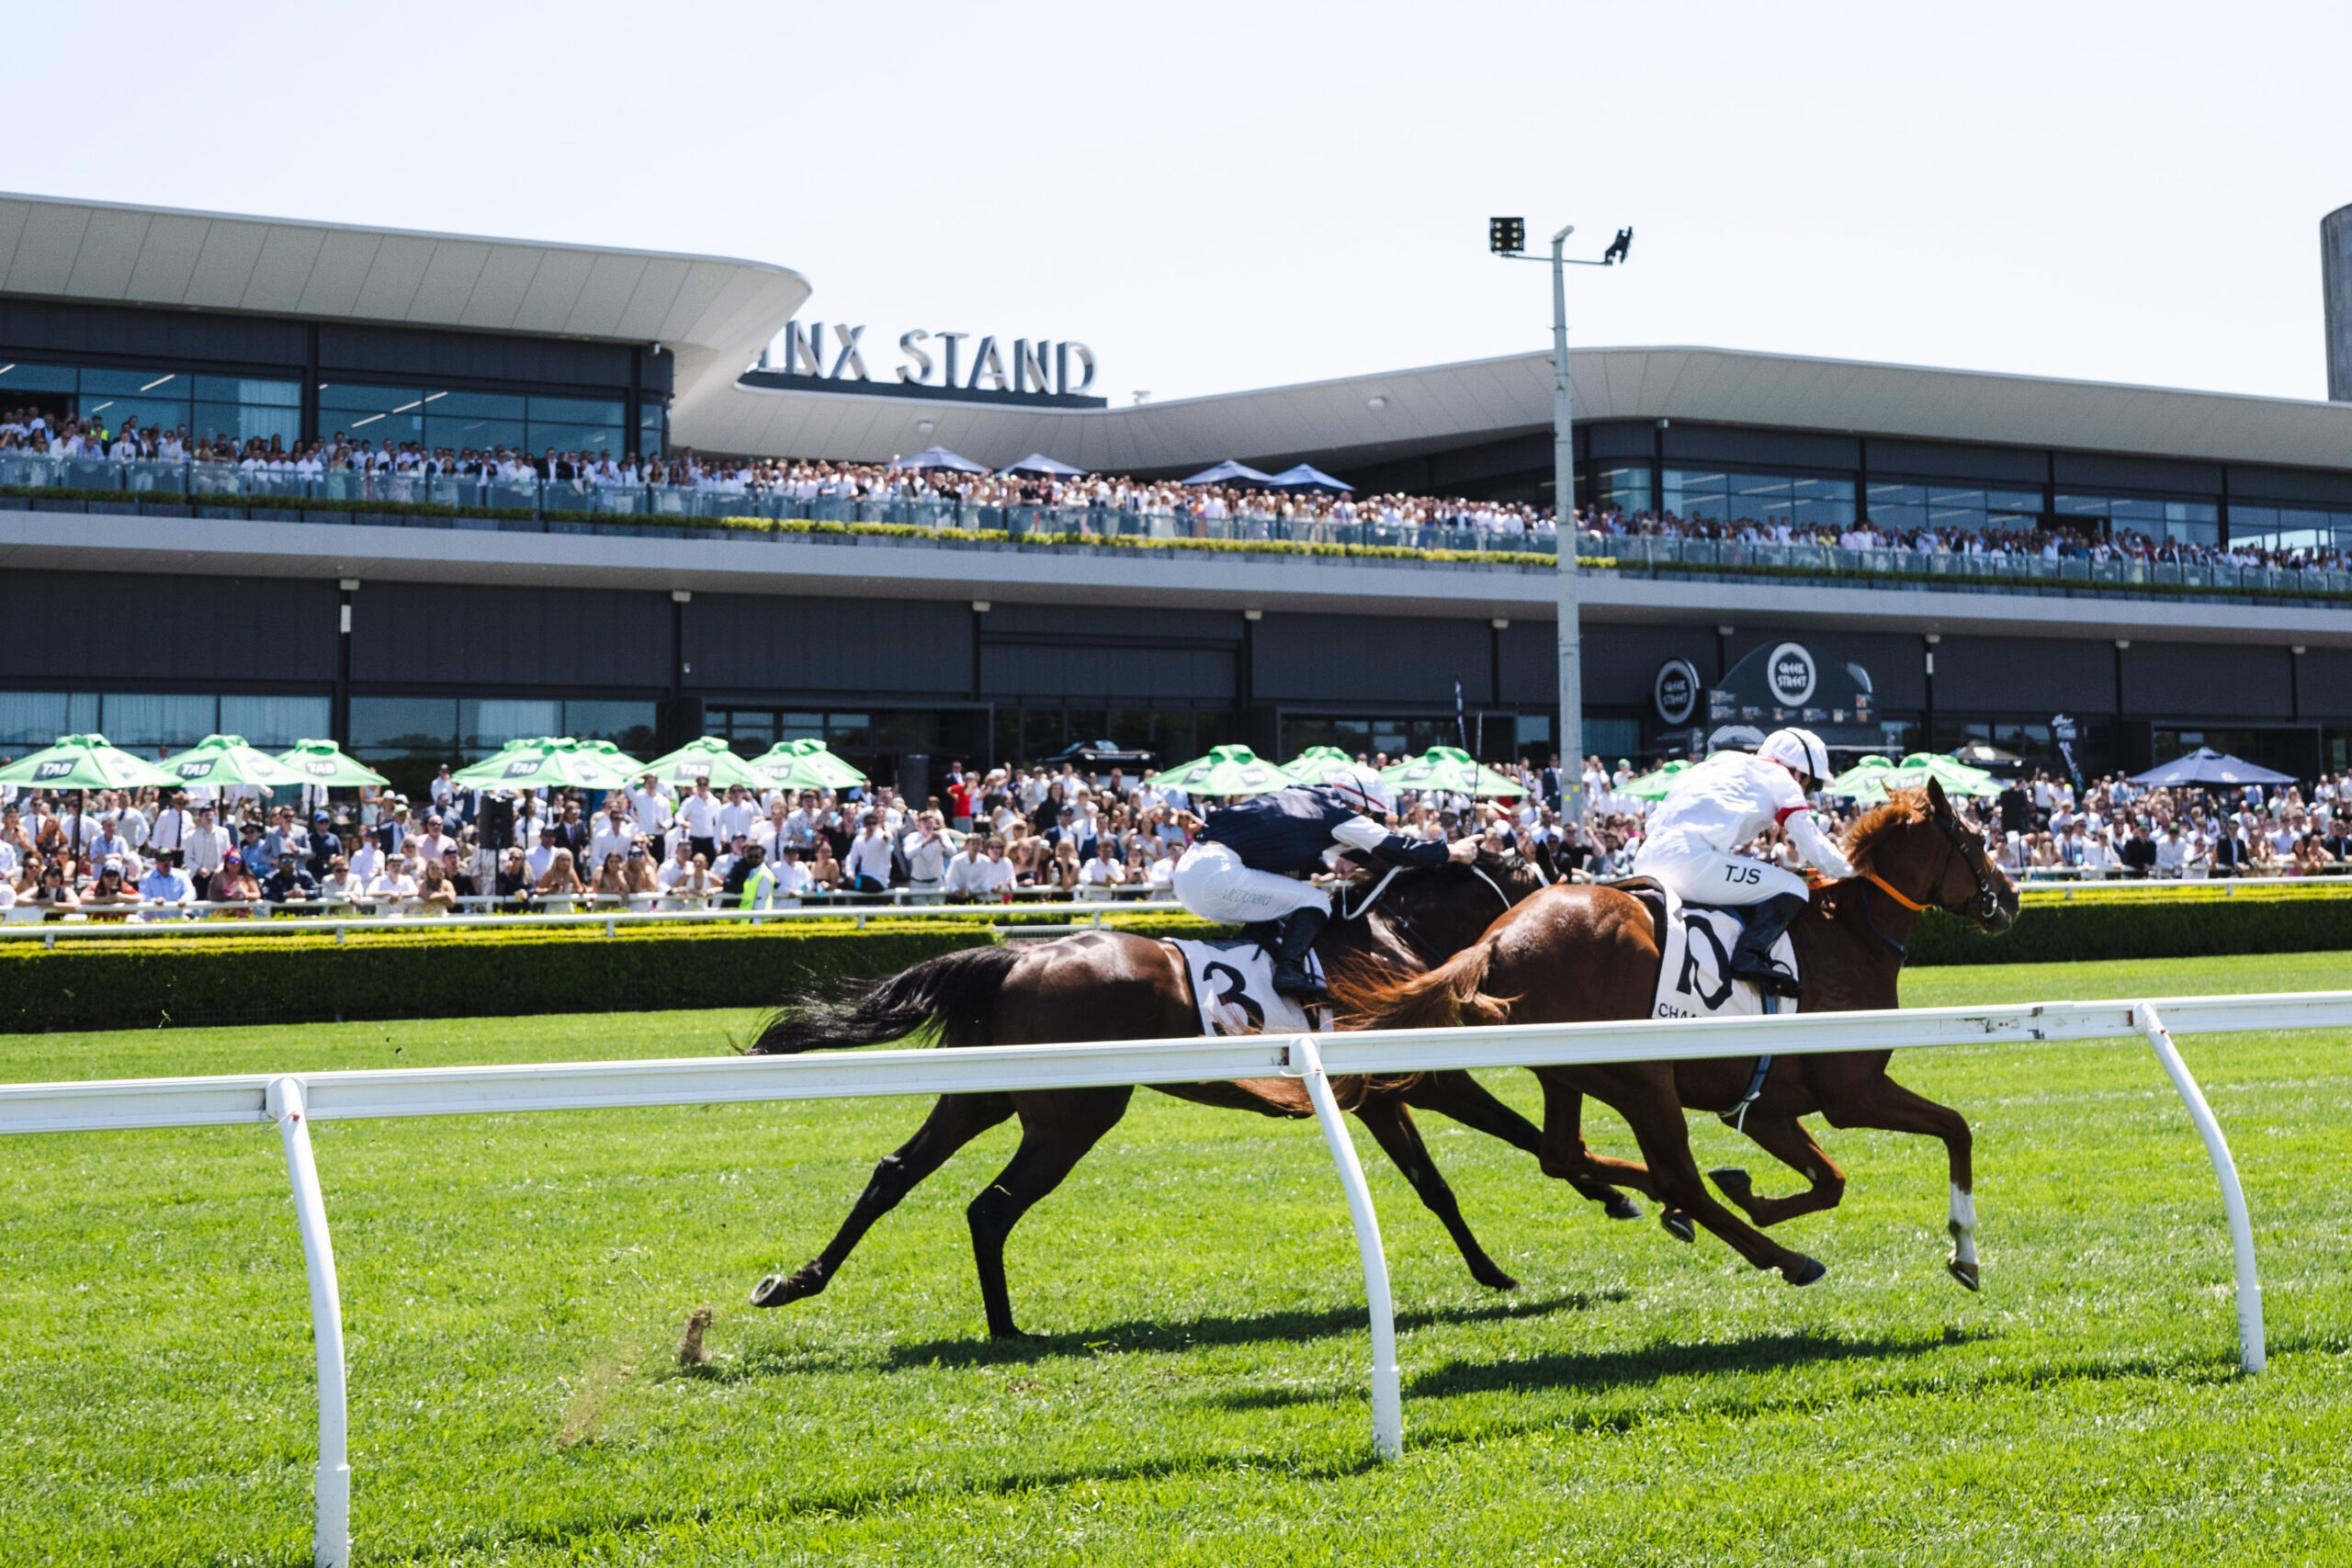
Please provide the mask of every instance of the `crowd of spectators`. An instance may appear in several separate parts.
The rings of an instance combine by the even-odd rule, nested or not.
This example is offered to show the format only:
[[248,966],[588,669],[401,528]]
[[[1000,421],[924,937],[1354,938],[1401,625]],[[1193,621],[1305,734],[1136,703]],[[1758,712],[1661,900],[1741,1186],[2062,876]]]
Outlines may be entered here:
[[[1196,802],[1161,786],[1153,772],[1091,776],[1073,768],[967,770],[957,763],[922,807],[890,786],[849,791],[666,789],[650,778],[594,799],[586,791],[484,795],[456,784],[445,767],[422,803],[388,791],[335,806],[279,802],[257,789],[59,794],[0,788],[0,909],[15,919],[167,917],[198,904],[256,910],[277,905],[435,915],[468,908],[767,909],[830,899],[981,902],[1032,897],[1164,897]],[[2312,784],[2221,791],[2144,789],[2116,774],[2076,784],[2045,771],[2018,778],[1974,810],[1995,860],[2015,876],[2154,877],[2333,874],[2352,864],[2352,775],[2324,774]],[[1404,797],[1393,826],[1405,834],[1442,840],[1479,833],[1592,880],[1630,874],[1651,803],[1629,794],[1631,761],[1608,769],[1597,756],[1584,765],[1582,813],[1564,821],[1560,769],[1504,764],[1527,788],[1519,798]],[[1754,851],[1793,865],[1790,847],[1769,836]],[[1833,799],[1828,815],[1841,827],[1860,808]]]
[[[854,513],[969,523],[1012,509],[1049,512],[1062,528],[1111,532],[1113,514],[1166,519],[1176,532],[1294,538],[1363,533],[1409,543],[1551,549],[1555,529],[1550,508],[1507,501],[1184,483],[1091,474],[978,473],[825,461],[707,457],[685,449],[651,458],[613,452],[429,447],[338,430],[322,440],[243,439],[142,425],[133,417],[110,427],[102,418],[58,419],[27,407],[0,412],[0,457],[202,463],[234,468],[241,477],[314,480],[343,474],[367,481],[440,479],[481,483],[561,484],[582,494],[658,486],[772,502],[816,514],[831,502]],[[2086,560],[2351,570],[2352,555],[2329,546],[2212,545],[2090,524],[2045,527],[1881,527],[1867,518],[1831,527],[1781,518],[1719,518],[1596,506],[1578,514],[1579,528],[1604,540],[1640,537],[1702,539],[1766,547],[1818,546],[1930,558],[1963,555],[1994,562]]]

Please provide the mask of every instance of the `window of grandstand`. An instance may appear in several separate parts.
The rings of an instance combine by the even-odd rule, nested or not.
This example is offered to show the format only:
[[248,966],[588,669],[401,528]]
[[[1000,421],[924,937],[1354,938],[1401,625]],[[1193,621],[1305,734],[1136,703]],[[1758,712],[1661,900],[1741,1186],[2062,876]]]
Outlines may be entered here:
[[2118,534],[2127,530],[2156,538],[2170,538],[2204,546],[2217,545],[2219,538],[2219,506],[2211,502],[2062,494],[2055,497],[2056,515],[2063,522],[2079,525],[2086,519],[2109,519]]
[[506,447],[538,453],[549,448],[618,456],[635,448],[628,438],[624,402],[618,400],[327,382],[319,387],[319,425],[324,435],[342,434],[371,444],[421,445],[429,449],[481,450]]
[[1669,468],[1662,473],[1666,510],[1680,517],[1722,522],[1756,522],[1768,526],[1789,525],[1801,527],[1849,527],[1855,520],[1855,491],[1851,479]]
[[97,731],[120,747],[184,749],[214,733],[239,734],[257,747],[280,750],[305,738],[327,734],[331,724],[331,701],[323,695],[204,695],[188,694],[0,692],[0,752],[48,746],[65,735]]
[[83,368],[18,362],[0,366],[0,408],[34,410],[54,423],[65,420],[96,420],[109,432],[119,431],[135,420],[140,428],[291,442],[300,436],[300,385],[297,381],[181,373],[161,369]]

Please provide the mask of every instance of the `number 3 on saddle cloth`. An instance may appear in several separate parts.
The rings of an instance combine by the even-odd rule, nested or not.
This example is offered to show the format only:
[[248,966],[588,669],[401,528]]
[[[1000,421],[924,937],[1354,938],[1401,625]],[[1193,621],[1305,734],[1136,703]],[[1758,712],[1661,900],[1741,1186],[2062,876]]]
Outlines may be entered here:
[[[1685,904],[1672,890],[1659,886],[1650,897],[1664,897],[1665,912],[1658,923],[1661,960],[1652,1017],[1720,1019],[1777,1012],[1781,1002],[1751,983],[1728,977],[1729,956],[1741,933],[1742,920],[1738,911]],[[1743,1098],[1721,1118],[1735,1128],[1743,1128],[1747,1108],[1761,1095],[1772,1066],[1772,1056],[1759,1056]],[[1771,950],[1774,960],[1793,976],[1799,974],[1792,942],[1784,932]]]
[[[1295,998],[1276,993],[1272,987],[1273,959],[1254,941],[1213,942],[1173,938],[1170,942],[1182,954],[1204,1034],[1218,1037],[1263,1033],[1305,1033],[1330,1032],[1334,1026],[1329,1007],[1302,1008]],[[1310,953],[1306,961],[1311,975],[1322,979],[1320,959]]]

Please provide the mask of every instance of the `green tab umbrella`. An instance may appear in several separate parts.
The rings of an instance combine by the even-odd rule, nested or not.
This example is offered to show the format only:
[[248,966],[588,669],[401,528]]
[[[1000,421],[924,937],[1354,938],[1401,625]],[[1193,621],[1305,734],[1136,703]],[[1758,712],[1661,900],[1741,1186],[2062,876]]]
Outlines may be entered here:
[[633,776],[652,773],[664,784],[690,787],[698,779],[707,777],[714,789],[723,790],[737,784],[756,792],[774,787],[772,779],[734,754],[723,739],[707,736],[692,741],[672,752],[643,764]]
[[1613,793],[1641,799],[1653,801],[1663,800],[1669,792],[1678,776],[1692,765],[1688,759],[1678,758],[1668,761],[1651,772],[1628,781],[1626,784],[1618,787]]
[[1862,758],[1850,768],[1828,781],[1821,792],[1830,795],[1855,798],[1883,798],[1883,779],[1898,766],[1892,759],[1878,755],[1869,755]]
[[1393,789],[1470,795],[1480,798],[1526,795],[1531,786],[1480,763],[1469,753],[1455,747],[1433,746],[1419,755],[1386,769],[1381,776]]
[[1989,773],[1938,753],[1914,753],[1905,756],[1900,764],[1883,777],[1882,785],[1888,790],[1923,787],[1930,776],[1940,782],[1948,794],[1984,796],[1997,795],[2005,786]]
[[646,764],[625,751],[610,739],[594,739],[579,741],[582,748],[633,778],[641,777],[646,770]]
[[1223,797],[1255,795],[1287,787],[1295,782],[1276,766],[1261,759],[1246,744],[1233,743],[1215,746],[1208,754],[1160,773],[1157,782],[1163,788],[1179,790],[1192,795]]
[[276,759],[300,775],[300,782],[308,785],[324,787],[385,786],[390,780],[348,756],[330,739],[303,739]]
[[483,789],[526,790],[542,788],[572,788],[607,790],[623,786],[629,776],[570,738],[542,738],[515,743],[487,759],[451,774],[455,782]]
[[44,789],[109,790],[177,787],[181,782],[176,775],[109,744],[102,734],[90,734],[62,737],[54,744],[0,769],[0,783],[24,784]]
[[810,737],[781,743],[751,761],[750,766],[764,773],[778,787],[794,790],[839,790],[868,783],[868,776],[831,751],[823,741]]
[[1294,782],[1303,784],[1319,784],[1333,770],[1353,767],[1355,760],[1351,754],[1335,746],[1321,745],[1308,747],[1281,770]]
[[248,744],[243,736],[213,734],[184,752],[166,758],[158,765],[185,784],[222,785],[238,784],[269,787],[298,787],[309,782],[303,774],[276,758]]

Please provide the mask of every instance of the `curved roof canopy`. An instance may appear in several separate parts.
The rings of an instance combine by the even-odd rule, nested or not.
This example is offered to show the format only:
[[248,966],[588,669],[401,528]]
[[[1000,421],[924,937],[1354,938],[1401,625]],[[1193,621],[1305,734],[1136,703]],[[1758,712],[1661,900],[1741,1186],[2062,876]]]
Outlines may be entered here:
[[677,355],[677,405],[721,395],[812,291],[804,277],[783,266],[718,257],[455,235],[0,193],[0,293],[92,302],[370,321],[408,326],[661,344]]

